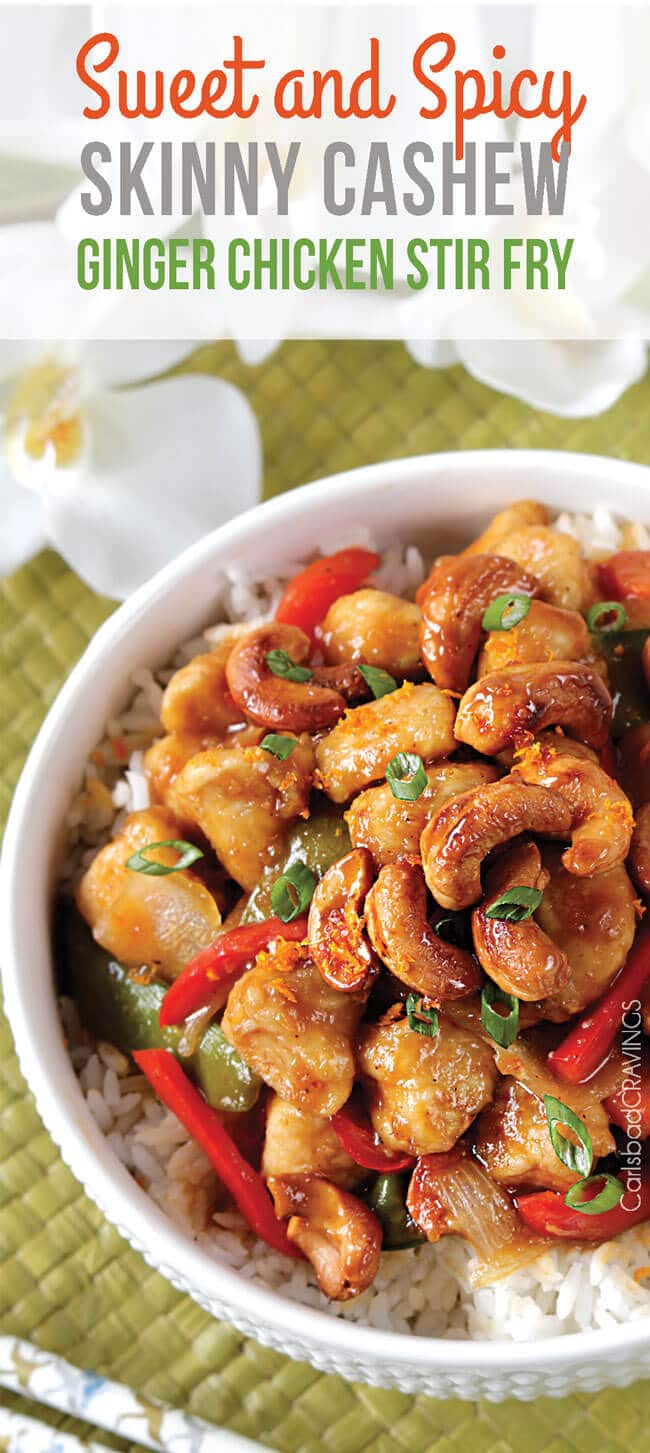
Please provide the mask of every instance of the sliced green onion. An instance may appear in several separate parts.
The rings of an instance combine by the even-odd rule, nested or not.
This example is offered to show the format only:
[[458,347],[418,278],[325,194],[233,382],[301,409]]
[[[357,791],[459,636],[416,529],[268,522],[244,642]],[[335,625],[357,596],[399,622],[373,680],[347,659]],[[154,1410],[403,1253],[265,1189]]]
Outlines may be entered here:
[[627,614],[623,605],[616,601],[601,601],[593,605],[589,610],[586,617],[589,630],[594,633],[604,633],[617,632],[623,629],[627,621]]
[[285,923],[289,923],[299,916],[309,906],[316,884],[315,875],[303,860],[297,860],[274,882],[271,894],[271,904],[273,913]]
[[[483,1026],[493,1039],[502,1047],[507,1048],[516,1038],[519,1025],[519,1001],[516,997],[504,991],[494,981],[488,980],[484,985],[481,996],[481,1019]],[[496,1003],[508,1008],[508,1013],[504,1015],[494,1007]]]
[[392,758],[386,770],[386,779],[395,798],[400,800],[412,802],[418,799],[427,786],[428,782],[427,776],[421,757],[415,753],[399,752]]
[[[575,1183],[565,1195],[565,1204],[573,1210],[589,1215],[597,1215],[613,1209],[618,1205],[625,1193],[625,1186],[618,1177],[604,1173],[597,1173]],[[590,1199],[581,1199],[585,1190],[599,1183],[602,1185],[602,1190]]]
[[[204,855],[200,848],[184,840],[165,840],[147,844],[139,851],[131,855],[126,861],[126,867],[130,870],[152,876],[164,876],[181,870],[190,866]],[[175,848],[181,855],[175,865],[165,865],[146,856],[156,848]]]
[[374,667],[369,665],[359,664],[358,669],[376,700],[397,689],[397,683],[391,674],[381,668]]
[[[563,1102],[551,1095],[545,1093],[544,1100],[551,1142],[558,1158],[570,1171],[576,1171],[584,1178],[589,1176],[593,1162],[593,1151],[591,1137],[582,1120]],[[569,1127],[577,1137],[580,1144],[575,1145],[561,1133],[560,1126]]]
[[540,905],[543,895],[541,890],[522,885],[517,885],[505,891],[486,909],[485,914],[486,918],[504,921],[520,922],[529,919]]
[[505,593],[497,596],[488,606],[484,613],[482,620],[482,628],[487,631],[501,631],[510,630],[521,622],[529,612],[531,605],[531,596],[517,593]]
[[263,739],[260,745],[263,749],[282,761],[286,759],[292,752],[297,745],[297,738],[273,734],[267,734]]
[[266,664],[274,675],[295,682],[305,682],[311,680],[313,674],[310,669],[297,664],[286,652],[279,649],[273,649],[266,654]]
[[437,1011],[432,1007],[425,1007],[423,996],[410,993],[406,1000],[407,1021],[410,1029],[426,1037],[434,1038],[438,1032],[439,1024]]

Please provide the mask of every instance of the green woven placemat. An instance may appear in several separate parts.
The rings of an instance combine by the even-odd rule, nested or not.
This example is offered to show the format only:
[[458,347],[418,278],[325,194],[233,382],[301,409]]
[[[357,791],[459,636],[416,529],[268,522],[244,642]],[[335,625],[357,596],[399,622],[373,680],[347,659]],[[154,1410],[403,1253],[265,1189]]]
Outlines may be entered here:
[[[352,1385],[281,1357],[214,1320],[145,1266],[83,1194],[43,1128],[17,1066],[8,1025],[0,1015],[0,1332],[20,1335],[83,1366],[128,1383],[141,1393],[162,1399],[289,1453],[396,1453],[463,1453],[559,1453],[563,1450],[644,1453],[650,1445],[645,1426],[648,1386],[524,1405],[446,1402]],[[200,349],[191,367],[217,372],[244,387],[258,415],[264,438],[267,494],[327,473],[384,458],[445,449],[509,446],[589,450],[650,463],[650,378],[632,389],[613,409],[596,420],[568,421],[541,414],[480,385],[458,368],[436,373],[416,368],[400,345],[297,343],[286,345],[259,368],[245,370],[228,344]],[[0,586],[0,812],[5,813],[26,752],[42,718],[70,668],[111,605],[93,595],[52,551],[46,551]]]

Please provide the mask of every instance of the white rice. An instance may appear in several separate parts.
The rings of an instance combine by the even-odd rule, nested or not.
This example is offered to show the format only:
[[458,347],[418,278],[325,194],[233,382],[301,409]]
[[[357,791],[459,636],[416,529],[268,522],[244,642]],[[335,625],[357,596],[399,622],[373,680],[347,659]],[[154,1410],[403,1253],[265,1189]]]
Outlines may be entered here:
[[[334,1316],[401,1333],[481,1340],[505,1337],[521,1343],[592,1329],[606,1329],[650,1315],[650,1222],[594,1249],[558,1245],[535,1261],[489,1287],[471,1288],[471,1251],[461,1239],[451,1236],[407,1251],[385,1252],[373,1287],[350,1303],[331,1303],[319,1292],[307,1262],[289,1262],[254,1237],[236,1211],[212,1210],[217,1181],[204,1153],[190,1140],[181,1124],[157,1101],[144,1077],[133,1072],[130,1061],[110,1044],[92,1042],[80,1025],[74,1003],[62,999],[61,1010],[72,1059],[89,1109],[115,1153],[153,1199],[186,1230],[211,1258],[286,1296]],[[258,582],[235,570],[226,573],[219,586],[218,623],[181,648],[170,668],[154,673],[145,666],[132,673],[133,696],[125,713],[107,725],[106,739],[99,747],[105,761],[87,763],[82,786],[66,818],[68,851],[60,872],[64,883],[75,877],[128,812],[150,805],[142,751],[161,731],[159,715],[163,687],[174,669],[217,641],[227,622],[251,622],[271,616],[284,585],[303,565],[293,561],[274,578]],[[611,512],[600,508],[592,516],[560,514],[555,525],[578,540],[585,556],[596,557],[621,547],[650,548],[650,533],[644,527],[619,525]],[[425,575],[424,561],[415,546],[387,550],[372,583],[411,597]],[[110,743],[136,737],[124,771]],[[328,551],[342,544],[372,544],[366,529],[327,544]]]

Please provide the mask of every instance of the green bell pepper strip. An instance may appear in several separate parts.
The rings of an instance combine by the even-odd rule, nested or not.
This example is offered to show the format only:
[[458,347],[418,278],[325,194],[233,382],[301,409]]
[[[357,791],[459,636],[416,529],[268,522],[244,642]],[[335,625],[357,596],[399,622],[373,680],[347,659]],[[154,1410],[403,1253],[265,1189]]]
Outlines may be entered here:
[[242,1112],[250,1109],[257,1101],[261,1083],[259,1077],[244,1062],[215,1022],[208,1026],[192,1056],[182,1057],[179,1051],[183,1030],[171,1027],[162,1030],[158,1014],[168,986],[154,980],[147,983],[139,982],[95,942],[90,931],[72,903],[67,901],[61,907],[57,929],[57,946],[61,988],[76,1001],[82,1023],[89,1032],[130,1055],[137,1049],[169,1049],[181,1060],[212,1106],[223,1111]]
[[340,808],[321,798],[308,819],[298,819],[288,833],[284,858],[272,867],[266,869],[257,885],[252,891],[240,922],[246,924],[261,921],[273,917],[273,908],[271,898],[273,886],[277,879],[299,860],[320,880],[329,867],[350,851],[351,843],[348,830]]
[[617,739],[632,728],[650,720],[650,698],[642,664],[641,655],[646,640],[650,632],[646,629],[635,629],[592,633],[591,638],[594,650],[602,656],[607,664],[610,690],[613,703],[612,738]]
[[405,1249],[421,1243],[426,1240],[424,1233],[418,1228],[407,1211],[405,1195],[405,1176],[397,1173],[380,1174],[366,1193],[365,1198],[367,1204],[377,1217],[382,1227],[383,1237],[383,1250]]

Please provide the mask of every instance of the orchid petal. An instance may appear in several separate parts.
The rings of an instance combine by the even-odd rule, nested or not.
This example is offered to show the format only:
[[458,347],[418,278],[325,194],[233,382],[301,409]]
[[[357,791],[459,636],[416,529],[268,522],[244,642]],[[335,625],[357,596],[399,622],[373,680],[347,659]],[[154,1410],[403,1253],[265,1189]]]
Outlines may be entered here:
[[606,341],[488,341],[461,341],[457,344],[459,359],[473,376],[494,389],[517,397],[536,408],[565,417],[584,417],[602,412],[613,405],[624,391],[643,376],[647,365],[646,344],[631,339]]
[[4,457],[0,455],[0,511],[2,515],[3,527],[0,533],[0,574],[3,576],[12,572],[28,560],[47,543],[41,500],[38,495],[17,483]]
[[91,439],[85,472],[66,487],[65,470],[58,470],[56,485],[46,496],[45,509],[50,536],[64,557],[95,590],[123,599],[184,548],[258,500],[261,480],[261,450],[257,421],[243,393],[224,380],[196,375],[163,380],[130,391],[100,394],[90,401],[86,414]]
[[186,359],[196,346],[193,342],[185,340],[144,341],[110,340],[91,339],[83,345],[83,359],[84,369],[90,388],[99,390],[141,383],[168,371]]

